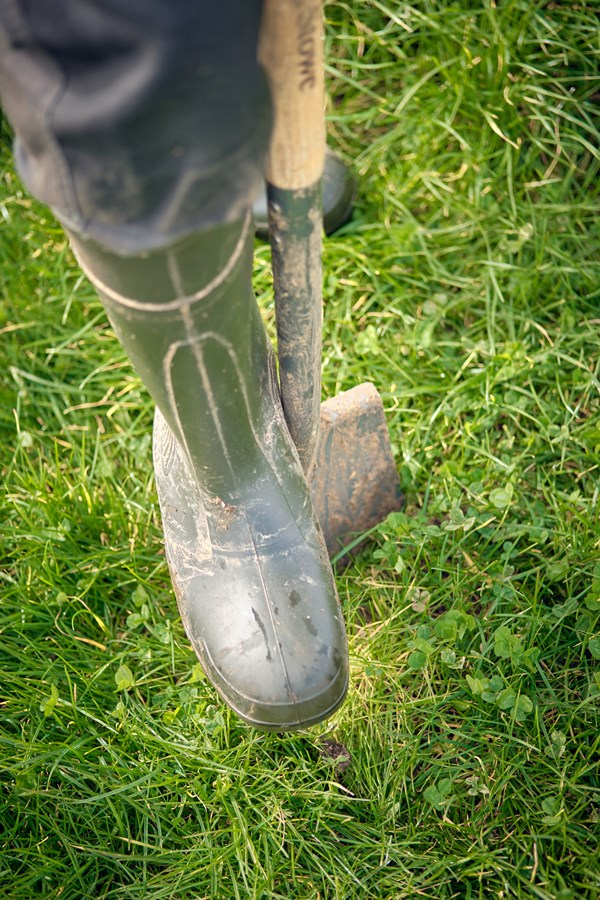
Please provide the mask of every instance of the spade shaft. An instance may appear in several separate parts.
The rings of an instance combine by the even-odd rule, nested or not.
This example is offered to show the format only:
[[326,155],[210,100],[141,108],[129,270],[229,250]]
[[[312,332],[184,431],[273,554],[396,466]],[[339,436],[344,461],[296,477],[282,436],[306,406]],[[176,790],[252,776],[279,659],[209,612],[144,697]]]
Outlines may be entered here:
[[267,167],[267,191],[274,285],[280,384],[284,414],[305,472],[309,472],[314,459],[319,427],[322,316],[321,236],[322,232],[321,183],[325,152],[322,16],[320,0],[265,0],[261,33],[260,57],[269,77],[275,112],[275,118]]
[[261,31],[260,58],[268,76],[275,109],[275,120],[267,168],[267,189],[277,327],[280,386],[285,417],[308,481],[315,508],[331,557],[351,543],[354,535],[369,530],[400,504],[400,492],[381,398],[372,384],[362,384],[320,405],[321,376],[322,288],[321,248],[322,218],[320,189],[325,150],[322,13],[320,0],[265,0]]

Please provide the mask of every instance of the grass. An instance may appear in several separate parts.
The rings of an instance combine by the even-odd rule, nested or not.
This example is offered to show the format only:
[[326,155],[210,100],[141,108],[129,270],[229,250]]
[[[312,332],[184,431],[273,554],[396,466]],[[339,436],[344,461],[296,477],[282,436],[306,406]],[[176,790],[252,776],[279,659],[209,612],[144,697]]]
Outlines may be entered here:
[[[369,546],[337,579],[349,629],[353,678],[347,702],[330,722],[299,735],[265,735],[248,728],[218,702],[186,641],[169,584],[150,462],[151,405],[51,216],[27,196],[10,166],[6,128],[1,199],[0,411],[2,492],[0,644],[3,678],[0,737],[0,893],[7,898],[178,898],[539,898],[545,900],[598,897],[600,636],[599,203],[599,29],[595,2],[363,2],[326,3],[330,143],[352,163],[360,180],[354,218],[325,246],[325,395],[371,379],[383,395],[405,495],[405,508],[380,526]],[[257,244],[256,287],[270,328],[272,320],[268,249]]]

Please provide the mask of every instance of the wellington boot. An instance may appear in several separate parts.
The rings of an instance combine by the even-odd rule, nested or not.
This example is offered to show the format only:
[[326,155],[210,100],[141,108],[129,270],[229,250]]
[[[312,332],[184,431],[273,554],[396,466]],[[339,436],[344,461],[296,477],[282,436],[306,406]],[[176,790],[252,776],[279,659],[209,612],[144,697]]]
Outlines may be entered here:
[[226,702],[248,723],[275,731],[305,727],[326,717],[344,700],[348,676],[347,649],[342,615],[324,541],[316,520],[304,476],[281,410],[273,353],[251,290],[252,232],[249,219],[185,238],[170,249],[135,258],[118,257],[93,243],[74,238],[74,248],[83,266],[101,294],[113,326],[157,404],[154,435],[154,466],[164,529],[167,560],[185,629],[206,673]]

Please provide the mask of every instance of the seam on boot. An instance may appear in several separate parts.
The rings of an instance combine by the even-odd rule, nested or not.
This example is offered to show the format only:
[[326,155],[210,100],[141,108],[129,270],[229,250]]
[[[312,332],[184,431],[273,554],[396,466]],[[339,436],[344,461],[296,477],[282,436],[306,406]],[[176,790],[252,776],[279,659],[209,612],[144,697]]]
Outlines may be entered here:
[[[101,295],[106,299],[121,306],[141,311],[154,312],[159,313],[182,309],[206,298],[218,288],[227,278],[236,266],[242,255],[251,221],[251,213],[248,212],[243,224],[238,240],[230,257],[226,264],[210,283],[194,294],[182,296],[170,301],[150,303],[128,297],[115,291],[101,281],[98,277],[81,259],[74,241],[71,245],[78,262],[88,278]],[[169,272],[172,278],[174,274],[169,263]]]

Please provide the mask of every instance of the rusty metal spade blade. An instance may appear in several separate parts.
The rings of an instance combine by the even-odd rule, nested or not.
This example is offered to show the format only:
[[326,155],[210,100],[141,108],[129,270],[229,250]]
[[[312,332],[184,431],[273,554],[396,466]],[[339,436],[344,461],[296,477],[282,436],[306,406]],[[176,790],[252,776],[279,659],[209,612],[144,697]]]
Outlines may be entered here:
[[[400,509],[401,499],[399,480],[392,453],[382,400],[373,383],[363,383],[321,404],[319,436],[314,466],[308,480],[315,511],[322,528],[330,557],[334,557],[352,544],[355,537],[365,533],[380,522],[391,512]],[[347,561],[348,556],[342,556],[341,561]],[[352,549],[360,547],[358,542]]]

